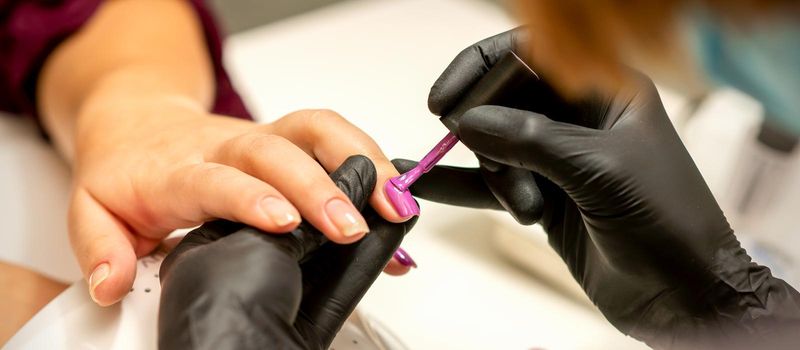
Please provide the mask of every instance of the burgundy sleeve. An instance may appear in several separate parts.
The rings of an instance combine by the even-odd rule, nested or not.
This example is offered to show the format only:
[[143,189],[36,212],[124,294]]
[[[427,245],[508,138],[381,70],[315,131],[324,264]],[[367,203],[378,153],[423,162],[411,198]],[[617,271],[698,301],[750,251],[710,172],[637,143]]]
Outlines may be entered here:
[[[50,53],[64,40],[81,28],[99,7],[101,0],[0,0],[0,110],[13,113],[37,117],[36,102],[36,85],[39,73]],[[209,54],[212,59],[216,83],[216,91],[212,112],[244,119],[252,119],[242,100],[235,90],[222,64],[222,36],[210,11],[203,0],[191,0],[203,28]]]

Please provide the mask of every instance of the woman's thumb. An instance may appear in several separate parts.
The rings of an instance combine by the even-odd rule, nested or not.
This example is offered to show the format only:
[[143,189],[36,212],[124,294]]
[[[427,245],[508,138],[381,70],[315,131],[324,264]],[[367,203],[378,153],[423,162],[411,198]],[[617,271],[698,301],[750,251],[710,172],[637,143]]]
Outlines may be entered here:
[[84,189],[78,188],[73,193],[69,216],[69,228],[71,245],[88,284],[92,299],[100,306],[108,306],[117,302],[128,293],[133,284],[136,272],[136,262],[137,258],[132,245],[134,238],[125,226]]

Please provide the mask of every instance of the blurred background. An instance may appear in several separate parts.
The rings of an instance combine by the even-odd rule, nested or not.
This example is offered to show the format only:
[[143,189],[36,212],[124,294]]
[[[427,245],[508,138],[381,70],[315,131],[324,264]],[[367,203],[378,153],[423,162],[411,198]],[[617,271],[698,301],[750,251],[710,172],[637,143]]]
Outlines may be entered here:
[[[348,1],[349,0],[272,0],[268,1],[262,0],[211,0],[209,2],[215,10],[225,29],[231,34],[286,18],[331,5]],[[509,2],[509,0],[482,0],[484,1],[498,5],[498,7]]]

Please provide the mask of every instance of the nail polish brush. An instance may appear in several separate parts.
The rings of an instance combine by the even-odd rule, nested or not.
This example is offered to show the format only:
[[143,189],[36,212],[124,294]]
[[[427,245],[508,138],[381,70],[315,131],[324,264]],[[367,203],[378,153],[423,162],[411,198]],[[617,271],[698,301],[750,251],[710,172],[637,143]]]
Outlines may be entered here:
[[502,58],[485,74],[478,80],[450,111],[439,119],[450,131],[414,168],[405,173],[390,179],[383,185],[386,195],[400,216],[406,217],[419,214],[421,210],[409,191],[409,187],[423,175],[433,168],[458,141],[455,132],[458,128],[458,123],[463,114],[470,109],[482,105],[503,105],[506,99],[519,93],[525,85],[538,82],[538,76],[520,57],[513,52],[509,52]]

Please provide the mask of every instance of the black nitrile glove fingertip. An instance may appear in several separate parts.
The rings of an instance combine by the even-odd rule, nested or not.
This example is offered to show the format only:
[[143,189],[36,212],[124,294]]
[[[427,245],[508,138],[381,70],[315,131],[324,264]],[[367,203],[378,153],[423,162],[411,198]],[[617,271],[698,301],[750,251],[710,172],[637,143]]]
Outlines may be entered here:
[[483,167],[482,161],[481,173],[486,184],[491,191],[506,211],[508,211],[517,222],[523,225],[531,225],[539,221],[542,215],[544,207],[544,202],[543,197],[531,172],[525,169],[511,167],[496,163],[492,170]]
[[497,63],[504,55],[513,50],[525,54],[521,50],[525,47],[528,40],[527,30],[521,27],[513,29],[482,40],[462,50],[452,61],[441,74],[431,88],[428,98],[428,108],[435,115],[442,116],[451,111],[463,96],[461,96]]
[[401,174],[406,172],[414,168],[418,163],[418,162],[406,159],[395,159],[391,160],[391,162],[398,171]]
[[442,73],[434,83],[430,90],[428,98],[428,108],[435,115],[442,116],[452,109],[461,98],[463,94],[481,78],[488,70],[481,54],[481,50],[475,46],[471,46],[460,52]]
[[372,162],[368,157],[361,155],[354,155],[347,158],[330,176],[335,183],[348,197],[351,201],[359,210],[363,210],[366,205],[371,194],[375,188],[377,179],[377,172]]

